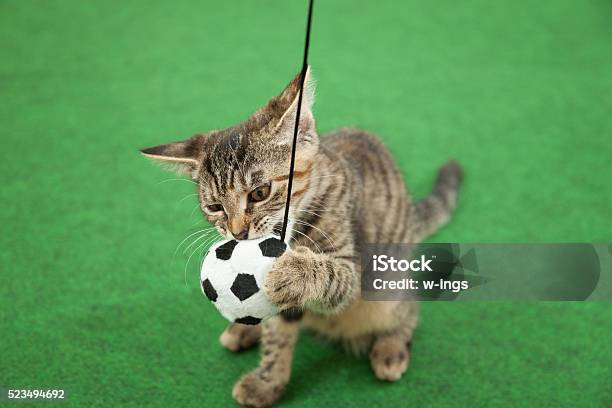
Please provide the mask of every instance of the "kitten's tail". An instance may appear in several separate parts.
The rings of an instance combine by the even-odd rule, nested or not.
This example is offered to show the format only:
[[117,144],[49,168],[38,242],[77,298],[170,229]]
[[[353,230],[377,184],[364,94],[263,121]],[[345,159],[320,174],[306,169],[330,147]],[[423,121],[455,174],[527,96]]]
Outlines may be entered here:
[[434,188],[431,194],[424,199],[416,203],[413,209],[413,217],[415,228],[414,233],[413,242],[419,242],[426,237],[434,232],[448,222],[450,216],[456,205],[459,187],[462,180],[462,169],[459,163],[455,161],[449,161],[440,168]]

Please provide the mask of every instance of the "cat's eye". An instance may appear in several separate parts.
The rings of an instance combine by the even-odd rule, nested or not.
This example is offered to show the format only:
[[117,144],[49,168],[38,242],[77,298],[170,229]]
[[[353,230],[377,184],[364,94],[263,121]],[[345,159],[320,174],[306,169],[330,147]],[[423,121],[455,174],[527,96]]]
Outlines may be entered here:
[[206,210],[211,213],[213,213],[220,212],[224,210],[223,206],[220,204],[211,204],[213,205],[208,205],[206,206]]
[[271,187],[269,183],[265,185],[263,185],[255,189],[250,192],[248,198],[250,202],[259,202],[264,200],[269,197],[271,191]]

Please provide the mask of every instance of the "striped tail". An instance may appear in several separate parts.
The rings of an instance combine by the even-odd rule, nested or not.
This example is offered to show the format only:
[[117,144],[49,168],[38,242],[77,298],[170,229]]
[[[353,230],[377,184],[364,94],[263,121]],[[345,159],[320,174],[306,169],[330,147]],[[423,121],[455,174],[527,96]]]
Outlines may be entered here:
[[434,188],[431,194],[424,199],[416,203],[413,211],[414,233],[413,242],[419,242],[437,230],[449,221],[450,216],[456,205],[459,187],[462,179],[462,169],[458,162],[454,161],[449,161],[440,168]]

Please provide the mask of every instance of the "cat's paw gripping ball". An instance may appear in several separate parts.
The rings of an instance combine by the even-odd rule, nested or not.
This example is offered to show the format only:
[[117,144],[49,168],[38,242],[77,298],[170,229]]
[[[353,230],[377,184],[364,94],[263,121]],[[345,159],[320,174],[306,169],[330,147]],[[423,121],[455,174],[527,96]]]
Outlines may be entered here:
[[224,317],[230,321],[245,324],[256,324],[280,311],[275,305],[269,302],[263,289],[266,276],[277,258],[285,252],[287,247],[284,242],[273,236],[269,236],[257,239],[239,241],[235,240],[224,240],[214,245],[210,248],[203,261],[201,271],[201,287],[205,295],[215,306]]

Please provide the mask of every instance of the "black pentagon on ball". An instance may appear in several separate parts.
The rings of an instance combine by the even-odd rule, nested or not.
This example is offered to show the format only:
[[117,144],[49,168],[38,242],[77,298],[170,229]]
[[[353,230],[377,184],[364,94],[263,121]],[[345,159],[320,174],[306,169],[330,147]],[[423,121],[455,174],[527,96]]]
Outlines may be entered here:
[[277,238],[271,237],[259,243],[260,248],[263,256],[268,257],[279,257],[285,252],[286,248],[286,243]]
[[236,319],[235,322],[237,323],[249,325],[256,325],[260,323],[262,319],[250,316],[247,316]]
[[241,274],[243,273],[237,275],[230,289],[239,300],[243,301],[247,299],[259,291],[259,288],[256,281],[254,276],[249,274]]
[[238,243],[238,241],[234,240],[230,241],[229,241],[222,245],[217,248],[215,252],[216,253],[216,257],[221,260],[229,260],[231,257],[234,249]]
[[210,279],[205,279],[202,283],[202,287],[204,292],[206,296],[210,301],[215,302],[217,299],[218,295],[216,291],[209,280]]

